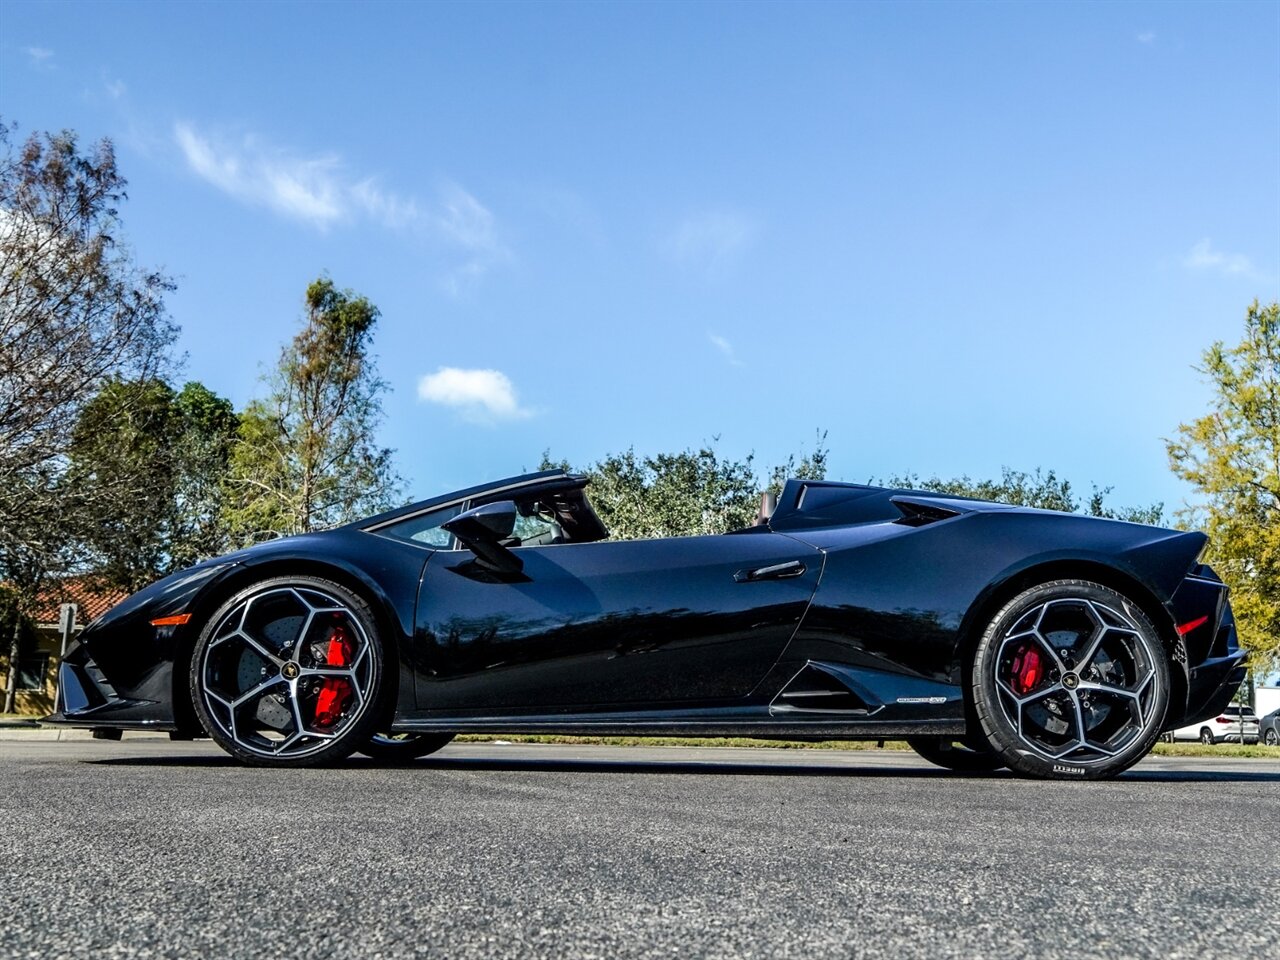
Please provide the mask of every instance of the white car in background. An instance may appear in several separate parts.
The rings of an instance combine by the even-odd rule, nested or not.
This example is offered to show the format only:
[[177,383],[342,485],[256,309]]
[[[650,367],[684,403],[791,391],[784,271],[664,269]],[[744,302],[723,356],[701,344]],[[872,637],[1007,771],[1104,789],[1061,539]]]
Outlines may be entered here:
[[1170,739],[1174,741],[1198,741],[1205,744],[1228,742],[1255,744],[1259,742],[1260,726],[1258,718],[1251,707],[1232,704],[1224,708],[1221,714],[1198,723],[1176,729],[1172,733]]

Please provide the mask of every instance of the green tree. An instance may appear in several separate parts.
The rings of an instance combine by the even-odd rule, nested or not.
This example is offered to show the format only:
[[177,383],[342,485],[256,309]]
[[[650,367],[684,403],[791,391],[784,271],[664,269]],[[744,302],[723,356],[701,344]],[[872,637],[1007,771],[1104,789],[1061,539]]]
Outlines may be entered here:
[[[761,490],[779,490],[787,475],[821,480],[826,470],[825,432],[819,434],[814,451],[798,458],[794,455],[761,477],[757,474],[752,453],[739,460],[718,453],[715,439],[700,448],[641,457],[633,449],[609,455],[581,471],[591,477],[590,499],[610,535],[620,540],[717,534],[749,525],[757,518]],[[542,469],[557,467],[571,469],[566,461],[553,462],[548,451],[543,456]]]
[[1273,302],[1263,307],[1255,299],[1246,312],[1243,338],[1233,347],[1217,341],[1203,354],[1203,365],[1198,368],[1214,390],[1210,412],[1179,427],[1177,438],[1166,441],[1172,471],[1194,486],[1201,500],[1187,511],[1184,519],[1203,527],[1211,538],[1206,559],[1230,586],[1242,646],[1248,650],[1255,673],[1280,667],[1280,304]]
[[174,391],[161,379],[129,381],[110,381],[82,410],[71,439],[69,476],[77,507],[74,512],[83,541],[92,553],[92,566],[104,582],[131,592],[160,576],[166,568],[172,527],[177,465],[173,453],[181,429],[174,408]]
[[104,583],[131,592],[162,575],[227,549],[227,537],[221,514],[223,483],[238,422],[229,400],[218,397],[197,381],[186,384],[178,394],[163,380],[111,381],[83,408],[72,436],[67,479],[75,508],[70,515],[89,554],[87,564]]
[[1044,471],[1039,468],[1030,473],[1004,467],[998,480],[976,480],[966,475],[949,479],[934,476],[926,479],[911,473],[875,482],[888,487],[924,490],[1021,506],[1070,512],[1083,512],[1087,515],[1155,525],[1163,521],[1163,503],[1142,507],[1113,507],[1106,502],[1112,488],[1093,487],[1089,497],[1082,499],[1074,492],[1070,481],[1058,477],[1054,470]]
[[170,537],[169,566],[171,570],[181,569],[199,561],[227,552],[232,546],[225,516],[226,484],[233,446],[238,435],[240,421],[230,401],[215,394],[199,382],[188,382],[174,399],[174,410],[180,431],[172,453],[177,463]]
[[268,381],[270,392],[266,399],[252,401],[241,414],[237,439],[231,453],[224,514],[234,540],[246,544],[269,536],[302,533],[339,524],[392,504],[401,485],[391,463],[392,450],[377,447],[371,440],[382,418],[381,398],[387,389],[369,352],[379,311],[367,298],[337,287],[325,276],[309,285],[305,295],[306,318],[303,329],[284,349],[277,369]]

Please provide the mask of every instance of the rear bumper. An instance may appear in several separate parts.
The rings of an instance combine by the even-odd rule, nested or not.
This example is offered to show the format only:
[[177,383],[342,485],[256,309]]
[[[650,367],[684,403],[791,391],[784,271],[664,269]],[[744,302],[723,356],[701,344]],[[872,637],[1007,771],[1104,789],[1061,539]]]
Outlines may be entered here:
[[1228,589],[1209,568],[1203,566],[1185,579],[1170,603],[1175,625],[1179,625],[1180,648],[1174,656],[1185,672],[1187,697],[1185,705],[1180,712],[1172,705],[1164,729],[1187,726],[1220,715],[1246,677],[1245,652],[1239,648],[1234,618],[1228,598]]

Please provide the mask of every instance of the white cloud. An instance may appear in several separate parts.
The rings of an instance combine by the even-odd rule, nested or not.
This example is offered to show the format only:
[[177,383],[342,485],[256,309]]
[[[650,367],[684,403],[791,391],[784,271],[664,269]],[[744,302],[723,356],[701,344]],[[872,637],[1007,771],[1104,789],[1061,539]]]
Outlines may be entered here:
[[1193,270],[1213,270],[1229,275],[1253,276],[1257,274],[1252,262],[1246,255],[1229,253],[1213,249],[1210,239],[1204,238],[1193,246],[1183,262],[1186,267]]
[[1136,38],[1139,43],[1146,45],[1154,44],[1157,35],[1152,31],[1145,31],[1137,34]]
[[127,87],[123,80],[104,80],[104,86],[108,94],[112,99],[117,100],[121,99],[127,92]]
[[282,214],[324,227],[348,214],[347,188],[338,179],[338,162],[337,157],[295,158],[278,151],[266,150],[247,137],[239,149],[215,142],[198,133],[191,125],[179,123],[175,128],[175,138],[193,172],[230,195],[246,203],[266,206]]
[[454,408],[466,419],[478,423],[492,424],[499,421],[525,419],[532,415],[531,411],[520,406],[514,385],[504,373],[490,369],[463,369],[451,367],[440,367],[435,373],[421,377],[418,386],[418,395],[421,400]]
[[739,359],[733,346],[725,337],[714,333],[708,332],[708,338],[711,343],[724,357],[731,366],[744,366],[743,361]]
[[53,65],[52,61],[54,56],[54,51],[47,48],[36,46],[27,46],[23,50],[28,56],[33,66],[44,69],[52,69]]
[[668,237],[665,244],[668,254],[682,265],[715,273],[729,267],[752,244],[759,230],[754,221],[739,213],[720,211],[693,215],[682,221]]

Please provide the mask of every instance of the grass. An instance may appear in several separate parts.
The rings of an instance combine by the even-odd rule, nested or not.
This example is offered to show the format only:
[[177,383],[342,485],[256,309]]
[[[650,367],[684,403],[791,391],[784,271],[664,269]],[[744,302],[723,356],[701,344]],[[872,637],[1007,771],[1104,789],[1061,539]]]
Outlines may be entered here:
[[[613,746],[750,747],[754,748],[862,751],[876,750],[909,751],[906,741],[848,741],[844,740],[798,741],[745,738],[623,737],[543,735],[517,735],[501,736],[474,734],[457,736],[459,742],[491,743],[497,740],[510,743],[528,743]],[[1280,759],[1280,748],[1262,745],[1171,743],[1156,743],[1153,754],[1158,756]]]

